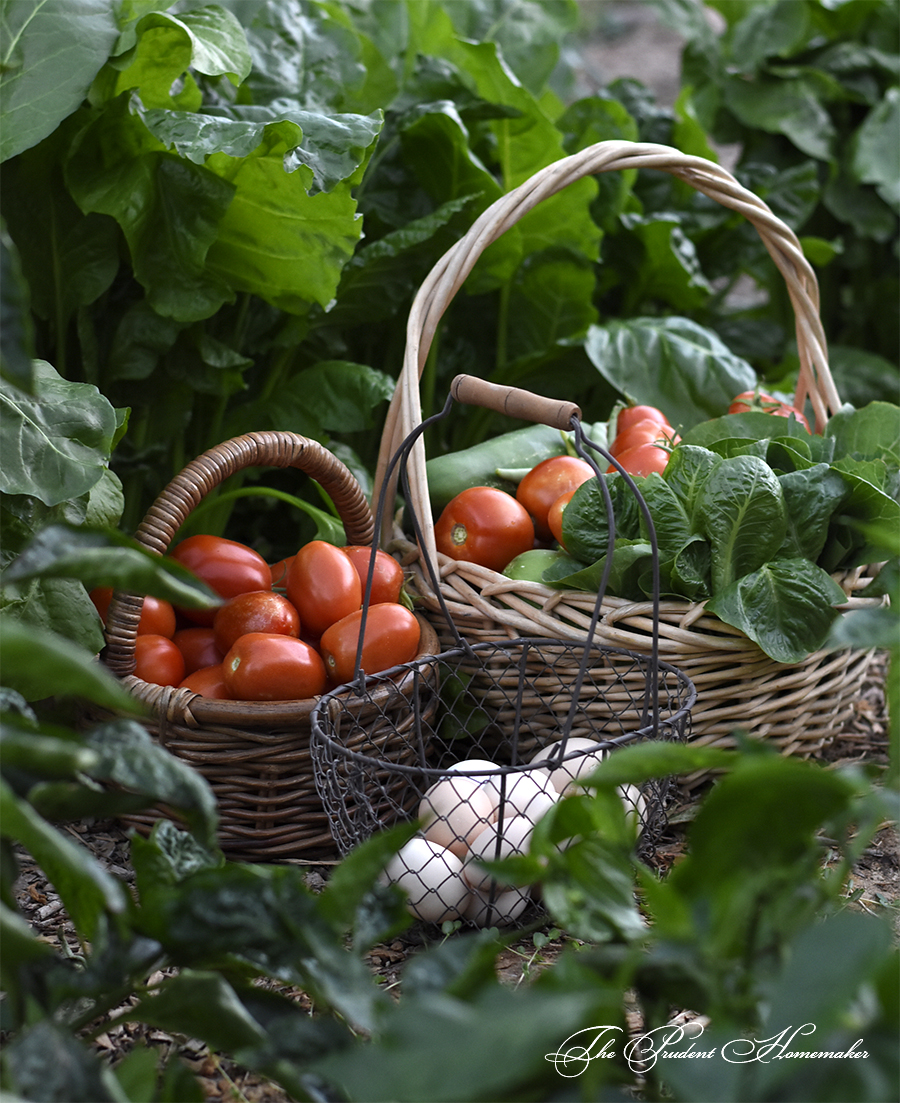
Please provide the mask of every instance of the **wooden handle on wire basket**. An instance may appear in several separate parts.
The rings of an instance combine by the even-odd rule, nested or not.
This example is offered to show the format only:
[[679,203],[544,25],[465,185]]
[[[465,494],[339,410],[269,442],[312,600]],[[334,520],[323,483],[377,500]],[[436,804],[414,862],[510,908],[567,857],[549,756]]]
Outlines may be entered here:
[[[353,474],[341,461],[318,442],[287,431],[259,431],[233,438],[213,447],[190,462],[164,489],[150,508],[135,533],[136,540],[149,550],[161,555],[167,551],[177,532],[207,494],[235,472],[252,467],[294,468],[317,481],[331,498],[343,524],[348,544],[370,545],[374,538],[374,518],[368,501]],[[117,675],[133,673],[136,635],[144,600],[144,596],[116,591],[110,603],[107,618],[105,663]]]
[[464,404],[480,406],[514,418],[545,424],[551,427],[566,430],[571,428],[573,418],[581,419],[581,410],[575,403],[540,396],[528,391],[510,386],[495,384],[470,375],[457,375],[450,384],[450,392],[454,399]]

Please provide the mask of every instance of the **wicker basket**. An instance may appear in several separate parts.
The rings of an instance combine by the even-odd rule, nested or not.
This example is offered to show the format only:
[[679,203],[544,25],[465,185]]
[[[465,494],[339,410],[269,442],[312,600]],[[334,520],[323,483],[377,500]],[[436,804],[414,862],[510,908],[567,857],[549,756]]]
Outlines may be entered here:
[[[383,484],[390,458],[422,418],[418,383],[441,317],[484,250],[541,201],[586,175],[622,169],[652,168],[671,173],[724,206],[740,213],[754,225],[786,282],[795,314],[800,370],[795,402],[801,408],[809,400],[818,432],[841,404],[828,367],[816,278],[793,232],[760,200],[717,164],[656,144],[607,141],[551,164],[489,207],[433,268],[419,290],[410,312],[404,362],[384,429],[376,486]],[[816,652],[799,664],[781,664],[769,658],[741,632],[705,613],[703,603],[663,601],[660,608],[659,657],[683,671],[696,685],[699,696],[693,711],[693,737],[697,743],[731,747],[736,727],[776,744],[782,752],[807,756],[817,751],[847,718],[870,659],[870,652]],[[440,564],[442,594],[461,632],[472,641],[524,636],[581,638],[589,626],[594,596],[510,580],[488,569],[439,556],[435,547],[423,443],[419,439],[408,464],[411,506],[423,523],[418,553]],[[596,635],[598,642],[646,654],[650,634],[651,604],[606,597]],[[866,568],[835,576],[847,595],[847,609],[873,602],[859,595],[870,580]],[[421,598],[440,626],[440,607],[426,572],[415,573]]]
[[[259,703],[208,699],[184,689],[156,686],[133,676],[135,642],[143,601],[140,595],[116,593],[111,601],[107,621],[104,663],[153,714],[145,726],[166,749],[207,778],[219,803],[219,844],[229,857],[254,861],[297,859],[322,860],[336,858],[329,820],[316,790],[310,753],[310,714],[318,699]],[[315,479],[331,497],[344,525],[348,543],[371,544],[374,531],[372,513],[363,492],[349,470],[319,443],[288,432],[255,432],[226,441],[193,460],[159,495],[135,534],[138,541],[152,551],[164,555],[182,524],[207,493],[236,471],[255,466],[293,467]],[[402,754],[406,745],[400,734],[410,709],[410,693],[424,691],[406,676],[390,694],[394,727],[382,723],[373,737],[388,754]],[[127,818],[126,823],[146,831],[161,815],[172,816],[166,808]],[[422,616],[421,659],[437,651],[436,634]],[[358,710],[358,722],[365,727],[373,706],[368,699]]]

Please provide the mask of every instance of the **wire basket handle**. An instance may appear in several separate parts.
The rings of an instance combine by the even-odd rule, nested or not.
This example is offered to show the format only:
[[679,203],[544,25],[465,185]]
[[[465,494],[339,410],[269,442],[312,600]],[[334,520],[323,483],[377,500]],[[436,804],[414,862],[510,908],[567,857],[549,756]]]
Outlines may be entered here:
[[[207,494],[234,473],[252,467],[294,468],[308,475],[321,485],[334,503],[344,527],[348,543],[370,545],[374,538],[374,520],[369,503],[353,474],[341,461],[318,442],[287,431],[260,431],[242,435],[215,446],[188,463],[158,496],[135,533],[136,540],[150,550],[161,555],[166,553],[179,529]],[[144,596],[116,591],[110,603],[106,628],[107,648],[105,658],[106,665],[119,676],[131,674],[134,670],[137,630],[143,605]]]
[[[420,286],[409,315],[404,363],[386,420],[375,483],[376,495],[389,460],[421,418],[419,380],[440,319],[485,249],[538,204],[584,176],[616,170],[650,168],[668,172],[725,207],[738,212],[754,226],[785,281],[794,312],[800,370],[794,402],[801,408],[808,398],[814,410],[816,431],[821,432],[830,415],[842,405],[828,366],[827,345],[819,313],[819,294],[815,272],[805,257],[796,235],[760,198],[739,183],[727,170],[714,162],[659,144],[613,140],[600,142],[550,164],[488,207],[460,240],[443,255]],[[420,440],[411,457],[410,480],[417,508],[424,518],[429,503],[424,445]],[[425,554],[435,555],[432,530],[427,524]]]

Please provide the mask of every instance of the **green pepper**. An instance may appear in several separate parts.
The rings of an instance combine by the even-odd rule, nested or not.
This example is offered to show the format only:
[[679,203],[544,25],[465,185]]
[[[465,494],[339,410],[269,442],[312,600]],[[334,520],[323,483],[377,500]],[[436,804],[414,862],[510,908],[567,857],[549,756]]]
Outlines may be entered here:
[[463,450],[430,459],[425,466],[432,505],[435,510],[440,510],[462,490],[475,486],[493,486],[515,495],[516,482],[499,474],[520,470],[525,473],[542,460],[568,452],[567,434],[546,425],[536,424],[506,433]]

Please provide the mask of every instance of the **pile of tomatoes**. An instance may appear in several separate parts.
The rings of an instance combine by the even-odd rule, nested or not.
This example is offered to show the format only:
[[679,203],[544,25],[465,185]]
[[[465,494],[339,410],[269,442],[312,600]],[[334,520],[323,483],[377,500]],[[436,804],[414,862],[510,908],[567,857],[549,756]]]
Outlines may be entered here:
[[[457,494],[443,510],[435,525],[436,550],[453,559],[473,562],[501,573],[517,556],[541,544],[546,545],[555,540],[562,545],[562,513],[579,486],[596,475],[590,464],[581,458],[565,455],[544,459],[528,472],[519,483],[514,497],[505,491],[487,486],[470,487]],[[660,410],[649,406],[635,406],[623,409],[617,420],[615,438],[609,450],[628,473],[641,475],[664,470],[670,450],[680,438]]]
[[[292,557],[270,566],[252,547],[211,535],[196,535],[182,541],[169,554],[219,594],[224,603],[212,611],[177,607],[157,598],[145,597],[135,645],[135,676],[149,683],[186,687],[206,697],[250,701],[307,700],[352,679],[356,672],[365,592],[373,549],[360,546],[339,547],[317,539],[306,544]],[[377,548],[363,636],[360,669],[370,675],[416,658],[420,640],[419,622],[402,601],[403,570],[393,557]],[[112,590],[101,587],[90,594],[105,623]]]
[[[579,486],[596,473],[584,459],[566,455],[542,460],[521,479],[514,497],[505,491],[487,486],[471,487],[460,492],[446,505],[435,525],[436,550],[453,559],[475,563],[501,573],[517,556],[537,546],[547,546],[554,540],[562,546],[562,513]],[[651,405],[625,406],[617,416],[614,437],[607,450],[620,466],[608,465],[607,474],[621,469],[635,477],[664,472],[672,450],[682,439],[661,410]],[[782,417],[794,417],[809,432],[809,425],[802,412],[789,404],[757,390],[740,393],[730,404],[728,414],[756,411]]]

